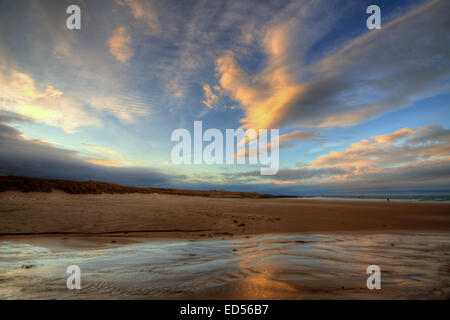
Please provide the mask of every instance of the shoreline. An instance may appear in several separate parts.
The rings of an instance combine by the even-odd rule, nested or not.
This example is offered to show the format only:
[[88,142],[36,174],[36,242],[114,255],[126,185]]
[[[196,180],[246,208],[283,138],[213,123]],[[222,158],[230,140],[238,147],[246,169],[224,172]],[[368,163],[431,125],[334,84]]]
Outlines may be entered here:
[[[388,230],[384,231],[378,230],[352,231],[301,232],[287,232],[269,233],[247,234],[240,234],[227,237],[222,237],[218,236],[212,237],[201,237],[199,236],[187,237],[183,234],[156,233],[153,235],[137,235],[133,236],[125,235],[70,235],[62,237],[58,235],[34,235],[12,236],[0,236],[0,243],[7,242],[26,244],[38,247],[43,247],[55,251],[61,251],[87,249],[101,249],[116,248],[121,246],[157,242],[171,242],[175,241],[188,242],[197,242],[218,240],[229,241],[242,241],[249,240],[253,241],[259,238],[271,237],[300,236],[373,236],[377,235],[400,236],[406,236],[410,235],[415,236],[419,235],[426,236],[450,236],[450,232],[443,231],[418,230]],[[299,242],[303,244],[308,242]]]
[[[316,196],[318,197],[313,196],[309,197],[310,196],[299,196],[297,197],[279,197],[284,199],[303,200],[331,201],[358,201],[365,202],[363,201],[370,202],[387,202],[387,198],[375,198],[353,197],[355,198],[349,197],[338,197]],[[442,204],[446,204],[450,205],[450,200],[425,200],[409,199],[405,199],[393,198],[389,197],[389,203],[419,203]]]

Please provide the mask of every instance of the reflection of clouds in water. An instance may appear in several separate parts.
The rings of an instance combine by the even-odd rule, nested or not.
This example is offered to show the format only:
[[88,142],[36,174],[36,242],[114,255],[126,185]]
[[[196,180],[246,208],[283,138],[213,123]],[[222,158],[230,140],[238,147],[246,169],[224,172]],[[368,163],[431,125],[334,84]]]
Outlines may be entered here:
[[[222,240],[218,239],[193,241],[177,240],[159,240],[131,245],[64,251],[47,249],[18,243],[0,242],[0,299],[13,298],[169,298],[300,299],[341,298],[448,298],[450,291],[449,257],[450,251],[449,235],[444,233],[422,234],[400,234],[324,235],[274,235],[246,237]],[[81,267],[82,290],[76,292],[65,289],[66,267],[74,263]],[[367,277],[366,268],[372,264],[380,265],[382,275],[382,290],[369,291],[365,285]],[[34,265],[29,269],[20,269],[23,263]]]
[[289,248],[278,243],[273,243],[271,238],[266,239],[266,244],[261,246],[261,242],[252,238],[245,238],[236,241],[232,241],[232,245],[236,246],[234,253],[238,258],[237,263],[239,267],[238,273],[235,278],[239,278],[239,275],[243,275],[236,284],[231,286],[231,292],[227,293],[227,298],[233,298],[234,294],[239,294],[244,299],[271,299],[276,298],[276,292],[297,292],[296,288],[289,283],[279,279],[280,273],[284,272],[280,267],[280,261],[273,259],[279,256],[272,253],[274,249],[280,251]]

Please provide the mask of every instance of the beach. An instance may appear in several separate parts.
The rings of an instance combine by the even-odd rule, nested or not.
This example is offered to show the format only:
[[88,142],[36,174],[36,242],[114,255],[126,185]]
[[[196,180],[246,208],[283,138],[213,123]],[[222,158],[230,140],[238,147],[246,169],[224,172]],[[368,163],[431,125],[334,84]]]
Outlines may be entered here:
[[125,237],[163,237],[180,238],[219,237],[245,235],[280,233],[331,232],[390,231],[403,230],[450,231],[450,204],[414,203],[394,203],[367,201],[268,199],[206,197],[197,197],[157,194],[124,194],[74,195],[56,191],[48,193],[26,193],[9,191],[0,194],[0,234],[4,237],[8,236],[59,235],[87,235]]
[[[151,194],[122,194],[76,195],[61,192],[41,193],[25,193],[9,191],[0,193],[0,299],[450,299],[450,206],[446,204],[422,203],[386,203],[370,201],[222,198]],[[82,290],[67,290],[66,285],[68,265],[80,265],[82,277]],[[382,290],[369,290],[366,285],[368,265],[380,265],[382,277]]]

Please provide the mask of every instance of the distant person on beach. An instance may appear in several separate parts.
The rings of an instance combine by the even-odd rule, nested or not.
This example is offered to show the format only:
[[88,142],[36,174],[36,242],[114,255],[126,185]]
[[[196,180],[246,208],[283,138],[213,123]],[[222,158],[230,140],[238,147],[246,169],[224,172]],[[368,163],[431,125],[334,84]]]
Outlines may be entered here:
[[387,201],[388,203],[390,200],[388,196]]

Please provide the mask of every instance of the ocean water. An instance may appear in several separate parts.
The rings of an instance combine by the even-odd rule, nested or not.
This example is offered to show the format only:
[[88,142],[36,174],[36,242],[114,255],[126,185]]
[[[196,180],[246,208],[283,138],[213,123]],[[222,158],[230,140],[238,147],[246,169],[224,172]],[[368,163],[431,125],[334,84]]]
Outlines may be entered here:
[[[126,245],[106,245],[80,248],[52,249],[23,243],[19,240],[0,242],[0,299],[243,299],[450,299],[450,233],[410,233],[376,234],[284,234],[246,237],[233,239],[183,240],[176,239],[154,240],[142,243]],[[81,270],[81,290],[69,290],[66,286],[66,268],[70,265],[78,265]],[[381,270],[381,290],[369,290],[366,285],[367,275],[366,270],[369,265],[378,265]],[[22,265],[33,265],[28,270]]]
[[450,203],[450,195],[418,195],[414,196],[382,195],[347,195],[343,196],[335,195],[322,195],[318,196],[299,196],[294,199],[306,199],[329,200],[346,200],[377,201],[386,202],[389,197],[389,201],[396,202],[415,202],[438,203]]

